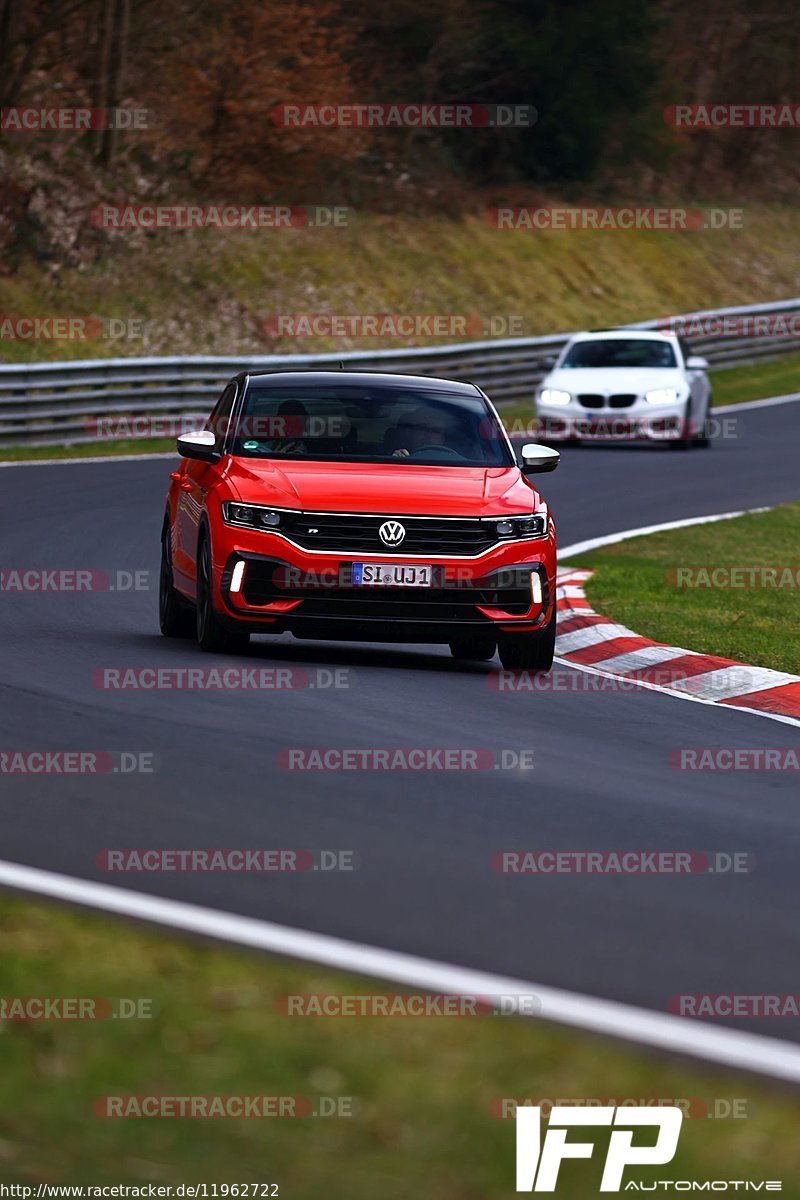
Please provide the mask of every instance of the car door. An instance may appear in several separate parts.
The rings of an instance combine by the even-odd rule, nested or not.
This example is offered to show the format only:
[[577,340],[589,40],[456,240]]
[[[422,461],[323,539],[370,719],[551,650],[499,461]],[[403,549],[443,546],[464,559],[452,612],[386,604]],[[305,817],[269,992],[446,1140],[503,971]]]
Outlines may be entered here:
[[[196,585],[196,554],[200,522],[204,508],[206,495],[219,478],[220,464],[188,459],[183,462],[180,474],[176,527],[176,544],[174,550],[174,568],[181,574],[190,593],[194,592]],[[217,439],[217,449],[222,452],[237,392],[237,384],[231,383],[225,389],[204,428],[215,432]]]

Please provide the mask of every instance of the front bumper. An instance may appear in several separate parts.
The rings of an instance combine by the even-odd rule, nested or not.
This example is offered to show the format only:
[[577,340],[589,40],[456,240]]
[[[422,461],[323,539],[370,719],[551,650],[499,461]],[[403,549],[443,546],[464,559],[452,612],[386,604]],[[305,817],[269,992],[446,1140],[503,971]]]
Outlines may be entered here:
[[[274,533],[248,530],[223,524],[212,535],[216,608],[234,626],[256,632],[290,632],[299,637],[381,641],[446,643],[460,634],[526,632],[536,635],[549,623],[555,602],[556,567],[555,534],[552,521],[547,537],[502,544],[476,558],[307,552]],[[427,588],[352,585],[353,562],[384,562],[388,560],[429,564],[434,568],[434,586]],[[245,566],[235,573],[239,562]]]
[[568,405],[547,405],[537,401],[538,434],[553,441],[577,438],[586,441],[673,441],[690,435],[686,400],[667,405],[652,405],[642,399],[624,409],[607,407],[588,409],[573,399]]

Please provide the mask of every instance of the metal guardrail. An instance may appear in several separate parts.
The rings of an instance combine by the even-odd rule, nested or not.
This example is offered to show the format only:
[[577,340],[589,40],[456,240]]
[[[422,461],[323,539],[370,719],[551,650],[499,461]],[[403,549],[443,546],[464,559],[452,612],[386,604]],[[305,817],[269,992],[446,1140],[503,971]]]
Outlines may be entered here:
[[[336,369],[342,360],[351,369],[451,377],[478,383],[498,404],[529,398],[545,372],[545,360],[558,354],[572,333],[544,337],[488,341],[432,347],[336,353],[222,357],[200,356],[107,359],[23,365],[0,365],[0,445],[50,445],[88,442],[113,435],[113,423],[128,418],[127,431],[135,432],[137,418],[166,418],[195,414],[206,416],[226,381],[241,370]],[[775,357],[800,349],[800,298],[774,303],[705,311],[631,324],[626,328],[657,329],[673,324],[695,352],[704,356],[718,369]]]

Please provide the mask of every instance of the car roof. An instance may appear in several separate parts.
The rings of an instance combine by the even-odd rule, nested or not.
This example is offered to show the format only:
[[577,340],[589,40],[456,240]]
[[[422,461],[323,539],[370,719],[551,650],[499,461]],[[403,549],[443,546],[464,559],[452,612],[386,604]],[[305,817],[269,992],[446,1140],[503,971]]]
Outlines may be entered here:
[[674,331],[658,331],[634,329],[628,329],[616,327],[609,329],[599,329],[583,332],[573,335],[570,342],[581,341],[620,339],[636,339],[673,342],[678,337]]
[[415,389],[423,385],[430,390],[455,391],[474,396],[479,390],[475,384],[436,377],[395,374],[380,372],[359,372],[343,370],[333,371],[307,370],[303,371],[265,371],[241,372],[236,378],[243,382],[248,376],[251,382],[260,385],[301,385],[313,382],[327,385],[342,384],[370,387],[385,387]]

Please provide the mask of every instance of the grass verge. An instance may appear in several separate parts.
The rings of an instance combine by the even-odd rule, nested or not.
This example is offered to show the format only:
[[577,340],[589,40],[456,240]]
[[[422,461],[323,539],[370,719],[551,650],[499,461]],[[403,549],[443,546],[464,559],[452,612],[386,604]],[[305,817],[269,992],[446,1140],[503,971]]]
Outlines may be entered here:
[[[797,1102],[768,1085],[658,1057],[571,1032],[508,1018],[290,1018],[275,1011],[286,994],[396,992],[395,988],[347,977],[325,969],[250,956],[233,950],[190,944],[92,916],[3,896],[0,900],[0,996],[146,998],[155,1014],[145,1019],[7,1021],[0,1023],[4,1067],[0,1077],[0,1158],[4,1183],[278,1183],[280,1197],[305,1200],[328,1194],[355,1200],[405,1200],[410,1196],[451,1200],[494,1200],[513,1192],[514,1123],[492,1115],[501,1097],[690,1099],[701,1114],[718,1099],[743,1101],[741,1118],[685,1120],[677,1158],[668,1168],[634,1171],[633,1178],[783,1178],[787,1194],[800,1195],[800,1167],[795,1151]],[[98,1096],[258,1095],[351,1098],[352,1116],[246,1119],[102,1118],[94,1114]],[[598,1150],[592,1163],[566,1163],[559,1186],[569,1195],[595,1195],[605,1134],[596,1129]]]
[[[800,215],[792,205],[751,205],[743,228],[737,230],[540,232],[496,230],[478,212],[463,217],[353,214],[346,227],[263,231],[173,231],[120,234],[98,260],[76,266],[61,263],[44,272],[38,262],[26,261],[17,273],[0,278],[0,313],[34,316],[96,317],[67,340],[0,339],[0,361],[17,362],[128,355],[273,353],[444,342],[482,336],[530,336],[792,296],[796,293],[796,263],[800,248]],[[463,319],[465,333],[373,337],[356,330],[337,337],[328,334],[269,336],[267,318],[289,314],[399,314],[444,315]]]
[[[591,606],[604,615],[654,640],[777,670],[800,673],[800,624],[797,613],[800,584],[800,504],[781,505],[767,513],[746,515],[726,521],[639,537],[592,552],[569,565],[597,568],[596,574],[587,583],[587,593]],[[729,586],[737,577],[726,572],[714,587],[714,569],[753,567],[791,568],[791,574],[779,572],[775,585],[743,586],[749,576],[739,575],[739,586]],[[701,574],[676,576],[677,568],[695,568]],[[677,586],[679,578],[685,584],[696,580],[697,586]]]

